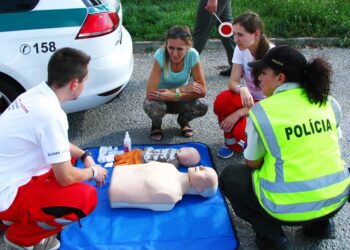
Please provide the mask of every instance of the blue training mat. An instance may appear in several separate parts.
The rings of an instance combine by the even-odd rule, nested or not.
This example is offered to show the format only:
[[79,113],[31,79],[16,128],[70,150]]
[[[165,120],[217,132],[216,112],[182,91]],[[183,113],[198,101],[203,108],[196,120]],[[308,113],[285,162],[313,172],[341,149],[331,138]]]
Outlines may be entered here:
[[[88,216],[80,221],[82,226],[80,229],[78,223],[74,223],[63,230],[61,234],[61,250],[113,250],[176,250],[180,249],[191,250],[210,250],[214,249],[223,250],[232,250],[237,248],[238,244],[230,217],[228,209],[220,190],[218,190],[217,194],[209,199],[194,195],[184,195],[182,200],[178,202],[174,208],[170,211],[164,212],[158,212],[140,209],[115,209],[110,208],[108,194],[109,179],[108,179],[105,186],[98,190],[98,204],[95,210]],[[182,144],[172,145],[133,145],[133,149],[138,148],[142,149],[147,146],[158,148],[178,148],[191,146],[196,148],[201,154],[201,165],[214,167],[209,150],[205,144],[191,142]],[[93,153],[94,158],[97,159],[99,148],[93,148],[88,150]],[[187,172],[186,168],[180,167],[180,171]],[[110,178],[113,169],[109,168],[109,176]],[[82,166],[82,162],[78,162],[77,167]]]

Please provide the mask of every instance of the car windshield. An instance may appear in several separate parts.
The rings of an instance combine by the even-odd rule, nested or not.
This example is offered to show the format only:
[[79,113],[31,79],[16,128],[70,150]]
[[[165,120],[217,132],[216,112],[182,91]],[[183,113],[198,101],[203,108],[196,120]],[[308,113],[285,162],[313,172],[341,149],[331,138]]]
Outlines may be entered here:
[[111,4],[116,5],[121,1],[119,0],[83,0],[83,1],[86,5],[88,7],[96,6],[107,3]]
[[22,12],[31,10],[36,6],[39,1],[40,0],[13,0],[9,1],[1,1],[0,4],[0,13],[17,12]]

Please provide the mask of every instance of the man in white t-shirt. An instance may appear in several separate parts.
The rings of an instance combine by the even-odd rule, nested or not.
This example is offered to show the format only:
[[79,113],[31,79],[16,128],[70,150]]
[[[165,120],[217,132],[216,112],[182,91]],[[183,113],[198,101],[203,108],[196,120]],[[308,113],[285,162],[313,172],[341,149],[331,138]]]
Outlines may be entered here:
[[[63,227],[86,216],[93,211],[97,203],[97,195],[94,187],[80,182],[93,178],[98,186],[103,185],[107,174],[107,170],[96,164],[89,153],[70,143],[68,139],[68,124],[67,117],[60,105],[66,101],[77,99],[83,90],[87,77],[90,57],[81,51],[70,48],[63,48],[53,54],[48,64],[48,80],[22,94],[14,101],[0,117],[0,219],[7,222],[9,226],[4,237],[7,244],[18,249],[34,249],[35,245],[45,244],[47,249],[59,249],[60,243],[53,235],[61,231]],[[85,169],[74,168],[71,163],[71,158],[80,158],[84,163]]]

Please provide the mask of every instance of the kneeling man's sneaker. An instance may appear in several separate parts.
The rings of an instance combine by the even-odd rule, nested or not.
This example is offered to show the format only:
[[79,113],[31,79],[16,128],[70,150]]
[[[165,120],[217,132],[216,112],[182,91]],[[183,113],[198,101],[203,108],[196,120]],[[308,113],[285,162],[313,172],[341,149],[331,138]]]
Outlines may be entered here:
[[235,152],[224,145],[217,151],[217,156],[224,159],[227,159],[233,156],[234,153]]
[[51,236],[40,241],[37,245],[33,246],[28,246],[26,247],[18,245],[14,243],[7,239],[6,234],[4,237],[4,241],[10,246],[14,249],[27,250],[55,250],[59,249],[60,245],[60,241],[56,238],[56,235]]

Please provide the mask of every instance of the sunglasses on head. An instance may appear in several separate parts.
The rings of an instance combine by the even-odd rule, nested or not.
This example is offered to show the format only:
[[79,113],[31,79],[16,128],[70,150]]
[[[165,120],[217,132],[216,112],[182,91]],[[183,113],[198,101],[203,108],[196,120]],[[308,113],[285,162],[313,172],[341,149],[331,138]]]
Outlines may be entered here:
[[178,37],[183,38],[189,37],[189,33],[185,31],[179,30],[169,30],[168,32],[168,36],[174,37]]

